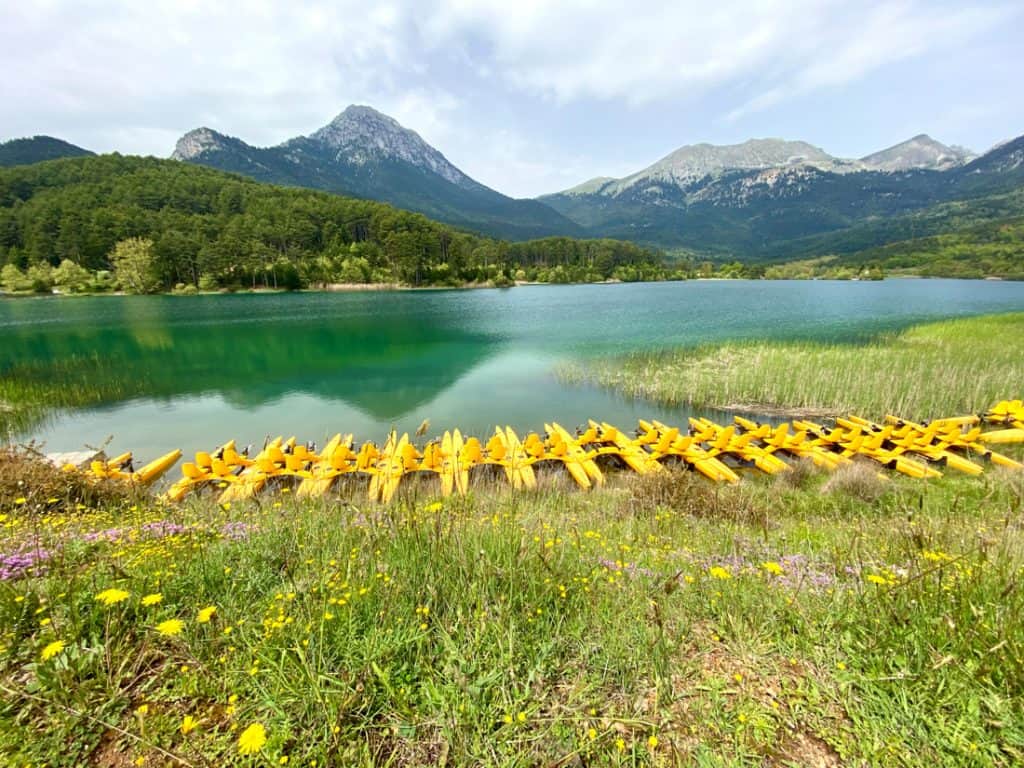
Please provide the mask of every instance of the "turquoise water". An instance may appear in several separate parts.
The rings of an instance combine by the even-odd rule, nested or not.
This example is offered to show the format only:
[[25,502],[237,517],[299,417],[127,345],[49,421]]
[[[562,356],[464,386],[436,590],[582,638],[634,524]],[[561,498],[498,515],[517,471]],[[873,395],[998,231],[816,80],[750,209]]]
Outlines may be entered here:
[[923,320],[1024,309],[1024,283],[942,280],[893,280],[881,282],[698,281],[675,283],[522,287],[498,290],[164,297],[0,300],[0,375],[80,393],[89,404],[55,413],[24,436],[44,441],[48,450],[72,450],[113,437],[112,450],[130,449],[143,459],[177,446],[191,452],[234,438],[242,445],[282,433],[320,442],[338,430],[380,440],[391,426],[411,431],[429,417],[432,434],[455,425],[470,433],[488,434],[496,423],[537,430],[552,419],[571,427],[594,417],[632,428],[639,416],[682,422],[688,412],[629,401],[600,389],[561,385],[551,371],[560,360],[733,339],[791,339],[854,340]]

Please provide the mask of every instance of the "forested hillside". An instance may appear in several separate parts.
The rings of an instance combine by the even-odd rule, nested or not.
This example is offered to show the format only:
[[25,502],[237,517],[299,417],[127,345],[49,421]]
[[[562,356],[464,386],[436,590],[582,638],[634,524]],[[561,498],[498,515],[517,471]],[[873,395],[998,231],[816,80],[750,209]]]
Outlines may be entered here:
[[833,254],[851,254],[902,241],[947,234],[953,234],[982,225],[996,223],[1024,216],[1024,187],[1008,193],[945,203],[900,216],[876,217],[854,226],[822,235],[804,238],[786,243],[770,252],[779,260],[801,259]]
[[490,281],[500,284],[513,280],[570,281],[655,278],[665,274],[660,252],[619,241],[552,238],[515,244],[471,234],[386,204],[306,190],[276,187],[204,167],[167,160],[113,155],[52,161],[0,171],[0,261],[7,290],[29,289],[16,281],[28,281],[40,290],[57,265],[66,281],[71,273],[83,290],[118,281],[145,291],[190,287],[292,287],[331,282],[380,282],[416,285],[452,285]]
[[925,276],[975,278],[994,276],[1024,280],[1024,217],[975,225],[955,232],[928,237],[916,238],[848,254],[837,260],[837,264],[861,268],[870,267],[883,270],[887,274],[912,274]]
[[5,167],[35,163],[53,159],[73,157],[92,156],[94,153],[60,139],[48,136],[33,136],[35,137],[14,139],[0,143],[0,167]]

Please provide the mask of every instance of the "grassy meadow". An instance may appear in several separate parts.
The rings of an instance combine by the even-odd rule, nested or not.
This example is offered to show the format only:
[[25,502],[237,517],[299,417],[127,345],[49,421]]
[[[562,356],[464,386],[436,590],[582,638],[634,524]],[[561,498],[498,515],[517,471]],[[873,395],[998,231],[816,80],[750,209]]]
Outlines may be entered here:
[[[563,474],[543,474],[538,491],[514,493],[478,477],[469,496],[441,500],[434,485],[409,481],[389,507],[369,502],[357,487],[318,500],[297,500],[286,485],[251,502],[219,505],[207,495],[174,505],[112,485],[99,486],[44,466],[21,449],[0,452],[0,766],[226,766],[1014,766],[1024,762],[1024,474],[989,467],[981,477],[885,478],[859,461],[829,476],[799,461],[782,476],[746,475],[738,486],[716,487],[697,474],[673,470],[646,477],[612,473],[606,487],[583,494]],[[569,372],[639,396],[698,405],[896,412],[919,418],[976,411],[1021,393],[1024,314],[927,324],[862,345],[740,344],[607,361]],[[9,386],[9,403],[45,400]]]
[[1024,390],[1024,312],[923,324],[861,344],[826,344],[810,342],[740,342],[662,352],[642,353],[626,357],[567,365],[559,373],[565,380],[596,383],[634,397],[672,405],[680,404],[749,412],[800,411],[837,413],[853,411],[879,418],[888,413],[919,419],[974,413],[1004,399],[1021,397]]
[[494,486],[461,499],[438,500],[430,487],[410,486],[389,508],[366,503],[357,495],[302,502],[283,491],[251,503],[219,506],[206,498],[171,507],[146,498],[77,503],[42,484],[0,491],[0,764],[43,766],[501,765],[505,766],[806,765],[1016,765],[1024,761],[1024,601],[1020,585],[1024,572],[1024,477],[993,471],[977,479],[884,480],[859,465],[828,478],[800,464],[782,479],[752,476],[736,487],[716,487],[689,473],[668,472],[649,478],[615,475],[605,489],[577,493],[561,475],[545,478],[540,491],[514,494]]

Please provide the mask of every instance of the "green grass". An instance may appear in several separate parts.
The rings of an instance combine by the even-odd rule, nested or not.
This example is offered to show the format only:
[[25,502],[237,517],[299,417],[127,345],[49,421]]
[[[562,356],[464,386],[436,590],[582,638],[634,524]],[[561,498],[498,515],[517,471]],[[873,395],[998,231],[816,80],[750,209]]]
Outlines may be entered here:
[[79,408],[128,398],[137,393],[138,379],[130,380],[124,377],[111,377],[104,369],[103,362],[98,358],[80,358],[63,361],[14,366],[0,373],[0,443],[39,427],[49,416],[62,409]]
[[[615,476],[608,488],[586,495],[553,480],[528,495],[489,490],[439,504],[425,488],[410,486],[391,508],[365,504],[356,496],[301,503],[287,494],[228,509],[200,499],[177,509],[149,503],[92,511],[37,497],[0,496],[3,553],[30,542],[53,553],[47,574],[0,581],[0,762],[5,765],[279,765],[496,765],[1012,765],[1024,760],[1024,671],[1022,477],[1004,473],[926,483],[898,479],[867,493],[826,490],[823,477],[801,471],[793,483],[751,478],[738,487],[716,488],[688,474],[642,479]],[[238,735],[255,722],[264,726],[269,740],[255,758],[238,755]],[[125,590],[128,599],[106,608],[95,596],[110,587]],[[154,627],[174,617],[184,622],[181,634],[164,637]],[[153,535],[155,520],[186,526],[179,532]],[[45,662],[41,650],[59,639],[65,647]],[[185,715],[199,722],[188,735],[180,729]],[[196,614],[215,605],[212,621],[200,623]],[[141,599],[157,592],[163,601],[146,608]]]
[[785,342],[746,342],[633,355],[629,357],[575,364],[560,369],[564,380],[594,382],[631,396],[673,405],[680,404],[757,412],[766,410],[847,412],[852,411],[879,418],[888,412],[921,419],[978,412],[1003,399],[1015,399],[1024,395],[1024,357],[1020,341],[1024,336],[1024,313],[944,321],[918,326],[862,344],[832,344]]

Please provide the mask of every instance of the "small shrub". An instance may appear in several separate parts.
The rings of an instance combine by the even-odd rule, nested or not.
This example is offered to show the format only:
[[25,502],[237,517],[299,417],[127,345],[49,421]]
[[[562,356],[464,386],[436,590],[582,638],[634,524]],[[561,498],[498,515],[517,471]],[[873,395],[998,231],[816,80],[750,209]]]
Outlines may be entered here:
[[790,463],[790,471],[777,473],[774,477],[776,483],[785,487],[796,489],[804,489],[812,482],[823,475],[823,471],[808,458],[800,458]]
[[0,511],[17,511],[22,514],[51,512],[62,509],[74,510],[78,504],[91,508],[100,505],[110,506],[129,502],[138,496],[139,490],[125,483],[114,481],[95,482],[82,471],[66,472],[55,466],[31,446],[0,446]]
[[666,467],[664,471],[638,477],[629,484],[629,493],[621,510],[622,514],[633,516],[651,515],[660,509],[699,518],[716,519],[762,524],[765,515],[763,510],[759,509],[750,495],[738,487],[715,484],[695,471],[674,467]]
[[854,461],[838,468],[821,489],[823,493],[842,493],[867,503],[873,503],[886,493],[887,488],[886,481],[879,476],[879,470],[865,462]]

